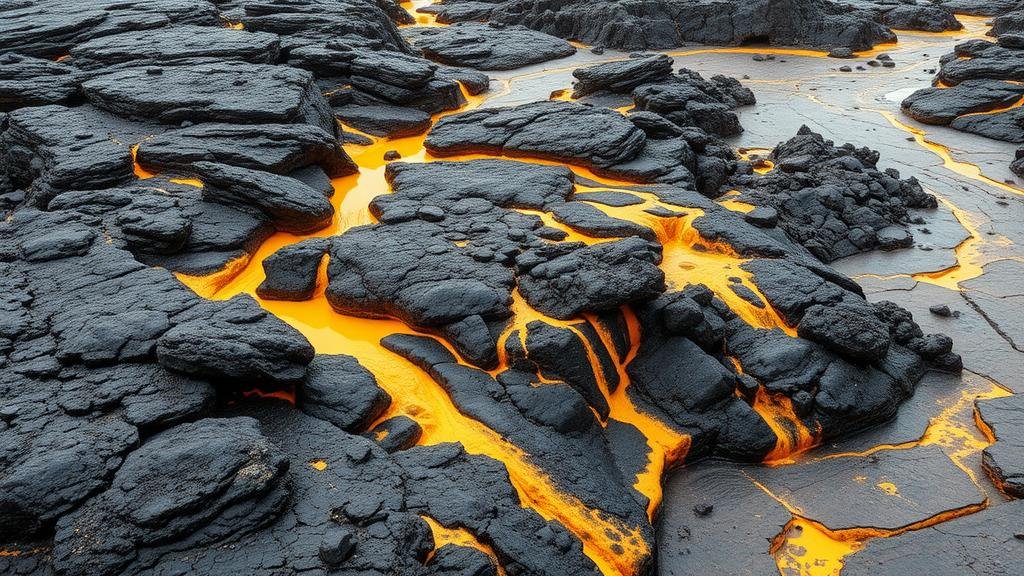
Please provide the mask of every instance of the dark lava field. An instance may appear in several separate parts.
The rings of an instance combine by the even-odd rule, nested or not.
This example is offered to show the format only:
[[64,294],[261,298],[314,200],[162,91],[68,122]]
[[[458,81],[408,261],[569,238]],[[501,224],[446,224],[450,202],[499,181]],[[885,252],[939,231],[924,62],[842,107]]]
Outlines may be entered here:
[[1019,576],[1024,574],[1024,198],[1024,0],[0,0],[0,574],[7,576]]

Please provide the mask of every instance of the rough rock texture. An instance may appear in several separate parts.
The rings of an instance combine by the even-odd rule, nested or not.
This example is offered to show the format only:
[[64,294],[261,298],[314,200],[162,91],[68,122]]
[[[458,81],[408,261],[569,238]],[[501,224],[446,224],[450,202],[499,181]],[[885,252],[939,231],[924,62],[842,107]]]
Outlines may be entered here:
[[45,58],[54,58],[67,54],[71,47],[96,38],[131,30],[149,30],[173,24],[194,24],[218,27],[222,25],[214,4],[205,0],[91,0],[70,5],[57,0],[7,2],[1,9],[0,37],[4,38],[3,50]]
[[357,168],[341,147],[333,133],[305,123],[289,124],[259,124],[255,125],[212,123],[203,123],[176,130],[170,130],[142,141],[138,148],[136,159],[143,168],[155,172],[173,172],[190,174],[194,162],[209,161],[281,174],[286,174],[296,169],[315,164],[321,166],[330,177],[339,177],[354,173]]
[[306,378],[297,389],[296,403],[302,411],[352,433],[362,432],[383,413],[391,402],[390,396],[379,387],[373,375],[360,365],[355,358],[343,355],[319,355],[309,364]]
[[573,75],[577,80],[574,85],[573,98],[579,98],[595,92],[604,91],[615,93],[629,93],[635,88],[644,84],[656,82],[668,78],[672,73],[673,60],[666,54],[611,62],[574,70]]
[[481,70],[506,70],[573,55],[577,49],[564,40],[520,26],[502,26],[488,25],[471,22],[462,22],[450,26],[413,29],[408,36],[415,46],[423,51],[427,57],[446,64],[468,67]]
[[58,62],[10,53],[0,56],[0,111],[7,111],[26,106],[40,106],[48,104],[64,104],[76,97],[78,93],[79,73],[75,68]]
[[265,524],[280,512],[288,497],[288,488],[284,480],[289,464],[260,434],[256,421],[249,419],[210,419],[181,425],[157,435],[129,455],[114,477],[109,489],[92,498],[82,507],[58,522],[54,539],[54,565],[62,573],[117,574],[139,556],[145,556],[148,548],[163,541],[173,541],[201,530],[225,536],[231,532],[252,530]]
[[176,371],[236,383],[290,383],[300,380],[305,374],[305,367],[313,359],[313,349],[301,334],[280,320],[263,310],[250,297],[239,297],[216,310],[213,315],[181,323],[164,333],[157,341],[156,354],[161,364]]
[[324,256],[327,252],[330,244],[327,239],[314,238],[284,247],[265,259],[262,264],[266,277],[255,290],[261,299],[298,301],[311,299],[317,286],[318,273]]
[[473,0],[445,0],[436,11],[439,21],[488,20],[504,24],[519,24],[560,37],[576,39],[587,44],[630,50],[662,49],[680,46],[687,42],[717,45],[737,45],[753,41],[766,41],[772,44],[820,48],[840,46],[865,51],[876,44],[895,40],[895,35],[887,26],[935,31],[961,29],[949,9],[925,3],[896,5],[882,1],[860,1],[853,4],[823,0],[799,2],[776,2],[760,0],[739,3],[716,0],[630,2],[625,0],[547,2],[543,0],[499,0],[495,2],[481,2]]
[[15,110],[7,116],[7,129],[0,133],[0,165],[11,180],[18,186],[32,186],[39,191],[39,203],[44,205],[58,190],[104,188],[127,182],[133,178],[132,158],[128,146],[110,139],[107,131],[112,122],[104,115],[93,108],[69,108],[53,105]]
[[931,88],[919,90],[902,101],[903,112],[914,119],[927,124],[945,125],[966,114],[985,112],[1010,105],[1019,100],[1024,92],[1024,88],[1017,84],[991,80],[967,80],[949,88]]
[[368,134],[390,138],[399,138],[424,133],[429,130],[432,123],[431,115],[421,110],[388,105],[346,105],[335,109],[336,116],[348,125]]
[[[317,89],[311,74],[294,68],[241,62],[218,62],[218,63],[132,68],[97,76],[83,82],[82,89],[87,99],[99,108],[125,117],[150,119],[165,123],[216,121],[244,124],[277,123],[307,123],[337,135],[338,131],[326,102]],[[181,90],[180,86],[190,86],[189,90]]]
[[205,185],[203,190],[204,196],[222,203],[256,207],[279,229],[298,234],[312,232],[323,228],[329,224],[334,214],[333,206],[323,193],[294,178],[220,163],[203,161],[192,164],[194,170]]
[[588,166],[597,173],[620,179],[692,186],[709,196],[719,196],[727,179],[738,170],[737,160],[732,148],[718,137],[735,134],[741,131],[734,108],[755,103],[754,94],[733,78],[717,76],[707,80],[694,70],[682,69],[676,74],[671,73],[672,61],[664,56],[598,65],[573,72],[583,80],[576,85],[584,94],[631,93],[635,106],[634,112],[625,117],[613,110],[560,101],[538,102],[510,108],[490,108],[449,116],[437,122],[426,139],[426,147],[434,154],[447,155],[474,151],[549,158]]
[[352,47],[341,41],[332,41],[323,46],[301,46],[289,52],[289,65],[313,72],[322,88],[330,93],[330,102],[335,105],[392,105],[408,107],[431,113],[455,109],[465,104],[462,87],[470,94],[478,94],[488,88],[490,78],[479,72],[436,64],[424,58],[401,52]]
[[85,70],[107,69],[121,65],[126,67],[153,66],[190,62],[234,60],[271,64],[279,60],[280,42],[277,35],[268,33],[237,30],[231,28],[185,25],[127,32],[93,39],[88,42],[75,45],[70,51],[71,61],[75,67]]
[[611,110],[585,107],[573,103],[553,101],[527,104],[513,108],[492,108],[473,111],[446,117],[435,124],[428,136],[425,145],[432,154],[447,155],[476,152],[542,157],[587,165],[599,173],[640,180],[676,183],[691,181],[692,175],[686,166],[686,159],[693,156],[689,146],[683,139],[649,141],[645,133],[620,114]]
[[857,148],[849,144],[838,147],[803,126],[796,136],[774,148],[770,156],[775,169],[765,175],[751,174],[734,177],[733,182],[742,192],[738,199],[756,205],[775,209],[778,226],[817,257],[826,262],[876,248],[890,250],[913,245],[913,238],[906,225],[919,222],[910,209],[931,209],[937,206],[936,198],[924,191],[915,178],[902,179],[894,169],[877,170],[878,153],[867,148]]
[[[578,163],[616,177],[659,185],[587,192],[569,168],[498,159],[387,165],[390,190],[368,204],[375,221],[329,239],[297,239],[260,263],[267,277],[255,293],[222,300],[223,277],[190,281],[209,301],[184,286],[171,271],[200,274],[244,266],[269,234],[311,235],[333,221],[331,180],[358,170],[340,146],[371,143],[342,133],[335,119],[387,137],[420,133],[432,114],[457,108],[489,86],[485,75],[423,58],[398,32],[411,19],[394,0],[175,0],[67,3],[15,0],[0,7],[0,194],[0,545],[0,573],[40,575],[327,574],[370,576],[447,574],[596,575],[594,537],[606,561],[642,575],[654,570],[655,532],[641,475],[656,451],[623,408],[626,401],[690,442],[688,456],[758,461],[784,441],[760,412],[765,396],[793,405],[794,426],[823,441],[889,419],[928,367],[955,371],[960,364],[948,337],[924,334],[908,312],[890,303],[869,304],[854,282],[821,263],[788,224],[793,215],[769,202],[747,217],[710,201],[751,171],[722,138],[741,130],[734,109],[754,102],[753,93],[734,79],[679,70],[665,57],[643,57],[578,70],[578,90],[583,98],[631,97],[637,109],[628,115],[576,103],[554,102],[454,115],[438,124],[428,141],[439,153],[480,150]],[[874,171],[871,153],[831,147],[804,133],[775,156],[788,191],[834,183],[893,223],[874,232],[881,245],[901,243],[902,215],[891,199],[915,197],[913,184]],[[731,30],[731,39],[808,42],[827,34],[851,44],[888,37],[877,21],[935,29],[951,26],[944,10],[862,3],[857,11],[816,3],[748,6],[758,30]],[[418,333],[367,336],[351,354],[318,354],[298,330],[265,310],[303,306],[261,300],[321,298],[341,314],[401,319]],[[568,43],[519,27],[473,23],[433,34],[483,40],[442,46],[472,66],[515,66],[573,51]],[[736,278],[716,294],[680,262],[691,256],[734,259]],[[443,443],[435,416],[454,419],[482,436],[465,440],[473,450],[503,456],[510,465]],[[703,13],[739,14],[735,5],[697,2],[677,8],[689,27]],[[461,531],[487,551],[435,541],[431,525]],[[558,493],[542,509],[521,486],[535,483]],[[590,4],[594,27],[625,3]],[[778,316],[785,326],[761,329],[746,319]],[[570,1],[542,18],[558,18],[584,6]],[[654,41],[625,27],[600,34]],[[618,208],[642,211],[642,218],[616,217]],[[476,12],[506,11],[506,3],[494,3]],[[720,33],[725,17],[700,32]],[[319,277],[327,253],[326,286]]]

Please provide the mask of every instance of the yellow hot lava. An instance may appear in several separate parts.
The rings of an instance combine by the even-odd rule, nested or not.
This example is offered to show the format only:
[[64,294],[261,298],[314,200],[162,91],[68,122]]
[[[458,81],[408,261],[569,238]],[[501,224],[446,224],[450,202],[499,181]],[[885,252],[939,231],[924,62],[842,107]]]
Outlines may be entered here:
[[433,558],[435,551],[445,545],[450,544],[476,549],[490,557],[497,571],[498,576],[505,576],[506,573],[492,547],[482,542],[467,529],[460,527],[449,528],[441,524],[431,516],[423,515],[421,517],[430,527],[434,541],[434,549],[428,557],[428,561]]
[[791,463],[794,456],[809,449],[817,444],[820,438],[819,434],[812,433],[796,414],[791,399],[783,394],[775,394],[770,392],[763,386],[759,386],[754,399],[753,408],[764,420],[775,434],[777,438],[776,444],[772,451],[763,459],[766,464],[778,464]]
[[[897,536],[906,532],[925,528],[982,510],[988,506],[988,502],[947,511],[913,524],[893,530],[885,530],[874,528],[856,528],[833,530],[805,517],[801,511],[771,493],[764,485],[754,482],[760,488],[785,506],[795,516],[774,542],[770,551],[775,557],[781,574],[785,576],[839,576],[844,557],[862,548],[865,542],[873,538]],[[883,450],[909,449],[921,446],[939,445],[949,458],[984,492],[976,473],[968,461],[994,442],[991,432],[978,416],[973,404],[977,400],[1008,396],[1010,392],[993,382],[986,381],[987,388],[981,390],[963,391],[951,401],[941,401],[941,412],[931,420],[924,434],[919,440],[897,445],[879,445],[863,452],[837,453],[824,458],[864,457]],[[898,486],[882,478],[875,486],[892,497],[899,497]],[[858,476],[857,481],[862,482],[867,479]]]

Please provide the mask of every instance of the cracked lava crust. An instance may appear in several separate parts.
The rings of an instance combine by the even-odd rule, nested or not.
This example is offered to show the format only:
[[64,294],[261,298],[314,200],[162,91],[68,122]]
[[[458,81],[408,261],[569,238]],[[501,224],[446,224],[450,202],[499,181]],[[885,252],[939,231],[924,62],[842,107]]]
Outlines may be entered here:
[[1024,95],[1024,12],[1015,2],[742,1],[355,0],[15,0],[0,6],[0,571],[18,575],[690,575],[1012,574],[1024,559],[1024,396],[1020,396],[1021,206],[1018,111]]

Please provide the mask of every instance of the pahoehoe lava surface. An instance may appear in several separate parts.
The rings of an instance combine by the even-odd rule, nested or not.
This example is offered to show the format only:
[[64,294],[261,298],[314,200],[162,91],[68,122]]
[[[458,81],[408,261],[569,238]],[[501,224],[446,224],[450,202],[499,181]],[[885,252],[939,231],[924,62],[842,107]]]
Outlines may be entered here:
[[[1024,495],[1023,403],[969,363],[992,355],[982,329],[1016,353],[1020,257],[991,262],[963,281],[961,307],[910,298],[911,288],[879,289],[894,277],[849,274],[851,262],[913,254],[934,234],[952,236],[960,211],[919,172],[867,136],[847,145],[815,121],[777,123],[764,149],[741,147],[768,83],[676,53],[616,51],[672,49],[696,42],[803,58],[852,57],[912,29],[941,39],[958,32],[969,2],[633,0],[565,1],[226,0],[90,1],[16,0],[0,5],[0,573],[24,575],[623,575],[721,573],[813,576],[971,566],[979,573],[1009,573],[1024,560],[1017,497]],[[1008,6],[990,9],[999,43],[971,40],[942,60],[937,85],[907,97],[902,106],[915,119],[1012,141],[1016,106],[1024,94],[1015,68],[1024,17]]]

